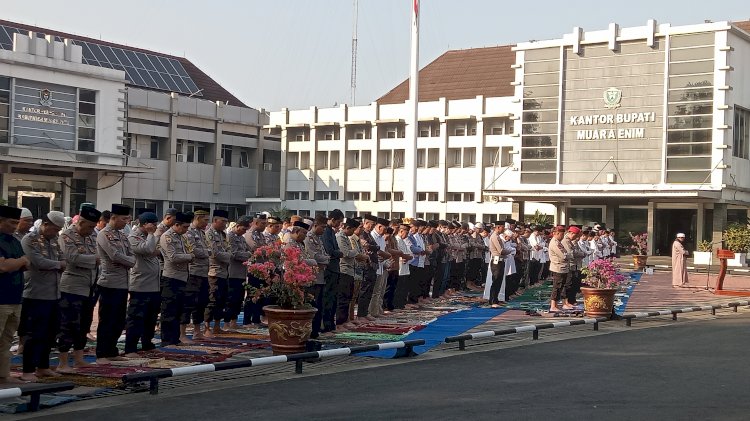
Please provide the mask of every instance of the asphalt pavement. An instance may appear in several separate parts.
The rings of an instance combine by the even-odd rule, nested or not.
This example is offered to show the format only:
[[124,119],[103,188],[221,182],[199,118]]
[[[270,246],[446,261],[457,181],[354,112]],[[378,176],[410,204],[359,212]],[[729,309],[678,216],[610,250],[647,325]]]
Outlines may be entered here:
[[144,394],[118,404],[117,398],[102,398],[101,407],[77,410],[76,403],[38,413],[40,419],[128,421],[145,420],[242,420],[255,419],[292,420],[508,419],[515,420],[581,420],[594,417],[604,420],[750,420],[750,365],[747,360],[750,347],[750,319],[738,313],[713,320],[675,322],[670,326],[634,330],[560,341],[534,343],[526,346],[426,360],[415,359],[408,363],[249,385],[177,396]]

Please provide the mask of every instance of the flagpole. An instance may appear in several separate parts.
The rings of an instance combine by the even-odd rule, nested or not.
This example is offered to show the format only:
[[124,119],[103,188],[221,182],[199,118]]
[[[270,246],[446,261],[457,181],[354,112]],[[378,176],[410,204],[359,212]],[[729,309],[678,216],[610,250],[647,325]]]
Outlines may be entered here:
[[406,138],[405,159],[404,167],[408,169],[406,180],[406,186],[404,194],[404,200],[409,204],[409,212],[406,216],[416,218],[417,164],[416,160],[417,150],[418,120],[418,95],[419,45],[419,16],[420,0],[412,0],[411,39],[411,53],[409,93],[409,99],[408,103],[410,107],[409,119],[406,126],[405,134]]

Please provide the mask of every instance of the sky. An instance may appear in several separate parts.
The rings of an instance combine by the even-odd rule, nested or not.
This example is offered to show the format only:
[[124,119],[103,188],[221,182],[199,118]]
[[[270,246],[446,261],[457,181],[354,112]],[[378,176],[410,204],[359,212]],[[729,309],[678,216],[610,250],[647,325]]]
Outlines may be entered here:
[[[351,102],[351,73],[354,0],[203,0],[70,0],[62,2],[58,0],[0,0],[0,18],[170,54],[186,57],[249,106],[275,112],[282,108],[301,109],[313,106],[326,107]],[[677,25],[726,20],[735,21],[750,20],[747,0],[629,0],[625,1],[541,0],[534,1],[472,0],[422,0],[420,23],[420,68],[448,50],[512,44],[527,41],[559,38],[577,25],[587,30],[605,30],[612,21],[623,27],[644,25],[648,19]],[[407,78],[409,73],[411,0],[358,0],[357,84],[355,105],[366,105],[383,95]]]

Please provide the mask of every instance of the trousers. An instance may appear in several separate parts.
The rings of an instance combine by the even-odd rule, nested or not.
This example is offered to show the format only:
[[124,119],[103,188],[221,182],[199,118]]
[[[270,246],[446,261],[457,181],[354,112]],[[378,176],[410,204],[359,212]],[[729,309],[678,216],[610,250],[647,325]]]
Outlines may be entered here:
[[382,315],[383,311],[383,299],[385,294],[385,290],[388,271],[383,271],[382,273],[376,276],[376,281],[374,286],[373,291],[372,297],[369,304],[368,312],[373,316],[378,316]]
[[204,277],[195,275],[190,275],[188,282],[188,285],[192,285],[199,284],[195,302],[195,306],[192,311],[192,320],[193,324],[198,325],[202,324],[206,319],[205,313],[209,302],[209,282],[208,277]]
[[127,306],[128,291],[125,289],[118,289],[99,286],[99,323],[97,329],[97,339],[96,354],[97,358],[109,358],[116,357],[120,354],[117,346],[117,342],[125,327]]
[[60,323],[58,341],[58,350],[61,352],[69,352],[71,348],[77,351],[83,350],[87,342],[87,334],[89,333],[93,319],[93,312],[95,304],[93,297],[89,297],[63,292],[61,292],[61,298],[58,305],[60,314]]
[[227,281],[227,300],[224,319],[226,323],[232,320],[236,320],[243,309],[243,304],[245,300],[245,279],[229,278]]
[[389,311],[394,310],[394,297],[398,282],[398,271],[388,271],[388,276],[386,282],[386,287],[384,297],[384,308]]
[[184,295],[186,284],[187,283],[177,279],[166,277],[161,277],[161,332],[162,346],[175,345],[180,343],[180,323],[182,319],[182,314],[184,310]]
[[[266,303],[265,299],[261,296],[255,303],[249,293],[248,296],[244,303],[243,316],[243,324],[261,324],[262,308]],[[249,286],[259,288],[263,285],[263,280],[248,274],[247,281]]]
[[152,342],[155,334],[155,329],[161,305],[161,292],[145,292],[131,291],[127,310],[126,327],[125,353],[133,353],[137,352],[137,345],[140,340],[141,344],[141,349],[145,351],[154,349],[155,347]]
[[330,271],[326,268],[324,275],[325,284],[323,288],[322,297],[322,308],[317,312],[313,321],[314,325],[318,319],[318,323],[322,322],[322,331],[325,332],[331,331],[335,329],[336,318],[338,298],[337,294],[340,280],[341,273]]
[[375,285],[377,279],[376,270],[370,266],[364,271],[357,307],[357,317],[366,317],[368,314],[370,302],[372,298]]
[[[337,297],[336,308],[336,324],[340,325],[346,323],[349,319],[349,306],[352,299],[354,284],[354,277],[345,273],[341,273],[339,279],[336,297]],[[358,303],[362,303],[361,299]]]
[[10,377],[10,367],[11,357],[10,347],[20,322],[22,305],[20,304],[5,304],[0,306],[0,379],[4,379]]
[[505,268],[505,263],[501,258],[498,263],[490,262],[490,269],[492,276],[492,284],[490,288],[490,295],[489,300],[490,304],[496,304],[499,302],[498,295],[502,286],[503,275]]
[[209,290],[209,298],[204,315],[204,318],[206,322],[214,321],[218,322],[224,318],[224,311],[226,304],[227,284],[225,278],[221,278],[209,276],[208,278]]
[[50,352],[53,345],[59,328],[58,305],[57,300],[46,300],[23,298],[23,306],[26,310],[24,314],[26,318],[24,322],[25,330],[25,340],[23,354],[23,373],[33,373],[37,368],[42,369],[48,369]]

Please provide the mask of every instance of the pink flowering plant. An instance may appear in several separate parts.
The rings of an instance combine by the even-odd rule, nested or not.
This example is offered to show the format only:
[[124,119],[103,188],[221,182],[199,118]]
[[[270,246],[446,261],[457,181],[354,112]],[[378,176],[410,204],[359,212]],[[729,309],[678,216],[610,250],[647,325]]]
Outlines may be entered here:
[[630,231],[629,233],[632,243],[629,247],[636,255],[647,255],[648,245],[648,233],[634,234]]
[[312,296],[305,292],[305,288],[312,286],[316,278],[316,268],[311,266],[306,263],[300,249],[293,247],[283,247],[279,244],[258,247],[246,264],[250,275],[264,281],[261,287],[246,286],[253,302],[257,302],[263,297],[273,298],[280,307],[286,309],[299,309],[309,307]]
[[618,266],[607,259],[597,259],[593,261],[586,267],[582,269],[582,274],[586,276],[583,280],[583,284],[588,287],[600,289],[618,288],[626,283],[626,277],[618,272]]

